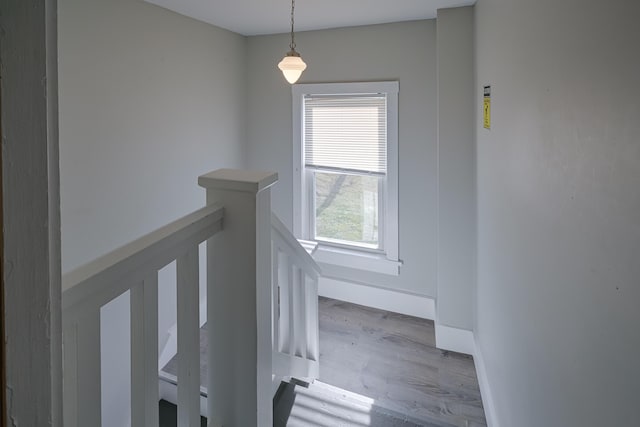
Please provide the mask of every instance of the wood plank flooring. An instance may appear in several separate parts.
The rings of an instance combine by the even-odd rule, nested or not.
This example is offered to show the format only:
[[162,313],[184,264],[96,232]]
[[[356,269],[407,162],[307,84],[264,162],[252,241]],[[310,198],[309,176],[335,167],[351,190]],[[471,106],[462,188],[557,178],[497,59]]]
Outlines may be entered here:
[[438,422],[443,426],[477,427],[486,425],[473,359],[469,356],[451,352],[443,352],[435,347],[434,322],[320,297],[319,307],[320,317],[320,381],[375,399],[375,404],[429,423]]
[[442,422],[426,423],[422,421],[414,421],[404,414],[394,412],[390,410],[376,406],[371,399],[316,381],[310,384],[293,380],[289,383],[282,383],[274,399],[274,422],[273,427],[443,427]]
[[[422,420],[424,425],[446,427],[478,427],[486,425],[473,359],[469,356],[451,352],[443,352],[435,347],[435,334],[433,321],[416,318],[325,298],[319,298],[320,339],[320,381],[374,399],[376,406],[410,416],[413,420]],[[206,334],[201,330],[201,374],[204,385],[206,376]],[[175,357],[163,370],[172,373],[177,373]]]

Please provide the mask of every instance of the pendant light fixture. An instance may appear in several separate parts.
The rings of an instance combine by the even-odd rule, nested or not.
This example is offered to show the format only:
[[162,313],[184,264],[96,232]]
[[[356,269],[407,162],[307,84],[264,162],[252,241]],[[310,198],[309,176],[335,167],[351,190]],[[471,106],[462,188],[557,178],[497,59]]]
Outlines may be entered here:
[[306,65],[300,55],[295,49],[296,45],[294,35],[294,16],[295,0],[292,0],[291,7],[291,37],[290,50],[278,65],[278,68],[282,71],[285,78],[290,84],[294,84],[298,80],[302,73],[306,69]]

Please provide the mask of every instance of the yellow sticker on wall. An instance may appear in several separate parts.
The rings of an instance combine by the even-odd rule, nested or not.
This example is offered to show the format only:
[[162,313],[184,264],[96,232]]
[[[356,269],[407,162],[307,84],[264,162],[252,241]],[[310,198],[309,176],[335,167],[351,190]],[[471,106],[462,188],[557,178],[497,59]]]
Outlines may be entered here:
[[483,110],[483,121],[485,129],[491,129],[491,86],[484,86]]

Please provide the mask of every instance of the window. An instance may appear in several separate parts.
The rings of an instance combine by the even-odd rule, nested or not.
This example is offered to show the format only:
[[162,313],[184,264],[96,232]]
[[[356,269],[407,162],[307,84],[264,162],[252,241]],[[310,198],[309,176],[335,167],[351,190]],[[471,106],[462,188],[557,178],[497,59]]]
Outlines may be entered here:
[[319,261],[390,274],[398,274],[397,175],[397,81],[368,83],[310,84],[293,86],[294,110],[294,231],[299,238],[316,241],[320,244],[316,257]]

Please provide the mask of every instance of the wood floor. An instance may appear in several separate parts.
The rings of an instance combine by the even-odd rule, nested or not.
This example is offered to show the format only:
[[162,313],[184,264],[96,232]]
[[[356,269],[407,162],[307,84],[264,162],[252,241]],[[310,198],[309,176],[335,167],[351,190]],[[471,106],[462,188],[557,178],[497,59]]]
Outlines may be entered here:
[[477,378],[472,358],[462,354],[441,351],[435,347],[434,322],[320,297],[319,307],[320,317],[320,381],[375,399],[375,404],[429,423],[445,426],[476,427],[486,425]]
[[[407,415],[413,420],[423,421],[422,425],[444,427],[477,427],[486,425],[477,378],[472,358],[462,354],[441,351],[435,347],[435,334],[433,321],[416,318],[325,298],[319,298],[320,340],[320,381],[374,399],[376,407]],[[206,376],[206,333],[201,330],[201,377],[204,385]],[[163,370],[175,374],[177,370],[175,357]]]
[[289,383],[282,383],[274,399],[274,420],[273,427],[442,427],[443,423],[437,422],[432,423],[411,420],[407,415],[376,406],[372,399],[334,387],[316,380],[310,384],[293,380]]

